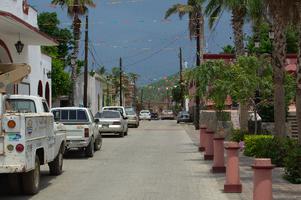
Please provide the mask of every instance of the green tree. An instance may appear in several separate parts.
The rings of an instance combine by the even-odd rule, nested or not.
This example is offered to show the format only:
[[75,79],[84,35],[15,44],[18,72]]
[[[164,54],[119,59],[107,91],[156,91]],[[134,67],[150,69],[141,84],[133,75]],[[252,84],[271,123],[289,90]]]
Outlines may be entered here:
[[48,55],[52,57],[52,72],[51,76],[52,80],[52,96],[55,98],[61,95],[67,95],[70,93],[70,89],[71,83],[69,74],[66,72],[64,70],[67,65],[67,61],[69,56],[69,51],[72,47],[72,33],[67,29],[63,29],[59,28],[60,22],[57,17],[56,13],[45,12],[38,15],[38,21],[39,29],[44,32],[56,39],[59,43],[59,46],[49,47],[42,47],[42,51]]
[[[240,56],[244,56],[245,52],[244,45],[244,34],[243,30],[244,22],[246,19],[248,8],[247,10],[247,5],[248,1],[246,0],[240,1],[242,0],[210,0],[207,5],[206,8],[205,12],[209,17],[209,25],[211,29],[213,26],[221,16],[221,13],[222,15],[224,9],[226,9],[230,11],[232,15],[232,28],[234,36],[235,52],[237,58]],[[240,128],[246,130],[247,128],[248,114],[249,106],[244,104],[240,101]]]
[[234,54],[235,52],[235,47],[234,47],[231,45],[227,45],[222,48],[222,53],[227,54]]
[[[207,1],[203,0],[188,0],[186,4],[176,4],[174,5],[166,11],[165,15],[165,19],[174,14],[178,13],[181,19],[184,15],[188,14],[189,18],[189,27],[188,27],[191,39],[195,38],[196,40],[196,66],[200,66],[203,60],[204,48],[204,25],[203,4]],[[195,113],[194,120],[195,128],[199,130],[199,125],[200,103],[200,98],[199,94],[196,94],[195,99]],[[198,87],[198,82],[196,82],[196,87]]]
[[79,47],[79,43],[81,36],[81,23],[80,16],[84,15],[86,14],[88,10],[88,6],[93,7],[95,7],[93,0],[52,0],[52,4],[57,5],[59,5],[67,8],[67,12],[70,17],[72,17],[73,21],[73,26],[72,24],[73,31],[74,45],[73,52],[71,56],[71,67],[72,71],[71,73],[72,87],[72,91],[69,97],[70,97],[70,104],[74,106],[74,101],[76,89],[77,72],[78,68],[78,64],[77,59],[78,61]]

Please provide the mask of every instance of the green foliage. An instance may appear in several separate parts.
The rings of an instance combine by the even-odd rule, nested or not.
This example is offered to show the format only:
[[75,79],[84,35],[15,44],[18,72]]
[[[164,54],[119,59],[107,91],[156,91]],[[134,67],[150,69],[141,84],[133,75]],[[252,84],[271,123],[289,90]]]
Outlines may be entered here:
[[267,141],[273,139],[273,136],[267,135],[245,135],[244,139],[245,147],[244,151],[244,155],[249,156],[256,156],[256,155],[258,151],[258,145],[260,141]]
[[227,54],[234,54],[235,52],[235,47],[231,45],[227,45],[222,48],[222,53]]
[[259,104],[258,103],[257,110],[258,113],[262,119],[262,122],[274,122],[274,106],[273,102],[269,101],[265,102],[263,102]]
[[296,142],[288,148],[288,152],[286,157],[284,158],[285,176],[284,174],[285,179],[286,179],[292,183],[297,184],[301,184],[301,147],[299,144],[298,146]]
[[71,82],[69,74],[65,71],[64,71],[66,67],[68,62],[69,52],[72,47],[72,32],[68,29],[63,29],[59,28],[60,22],[57,17],[56,13],[45,12],[38,15],[38,21],[39,29],[54,38],[59,42],[59,45],[54,47],[42,47],[42,52],[52,57],[52,95],[54,98],[63,95],[69,95],[71,88]]
[[247,133],[243,131],[242,131],[239,129],[235,129],[233,130],[232,131],[232,132],[230,136],[230,141],[241,142],[239,141],[244,141],[245,134],[246,136],[247,134]]

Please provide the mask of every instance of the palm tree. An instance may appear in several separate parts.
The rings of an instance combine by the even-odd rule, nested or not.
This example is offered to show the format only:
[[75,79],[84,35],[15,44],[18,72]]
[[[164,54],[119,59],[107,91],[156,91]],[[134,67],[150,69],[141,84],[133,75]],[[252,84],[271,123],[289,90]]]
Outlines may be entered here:
[[[203,60],[204,48],[204,25],[203,4],[207,1],[205,0],[188,0],[186,4],[176,4],[174,5],[166,11],[165,16],[165,20],[173,14],[178,14],[180,18],[187,14],[189,15],[189,27],[188,27],[191,40],[195,38],[196,40],[196,66],[200,66]],[[200,97],[197,92],[195,98],[195,111],[194,120],[195,128],[199,130],[200,101]],[[198,87],[198,83],[196,83],[196,87]]]
[[52,0],[52,4],[57,5],[59,5],[63,7],[67,7],[67,11],[69,16],[72,17],[73,21],[72,27],[73,27],[74,46],[73,51],[71,57],[71,69],[72,91],[69,98],[71,106],[74,106],[74,100],[76,97],[76,90],[77,70],[78,66],[77,62],[79,51],[79,43],[81,35],[81,23],[80,16],[84,15],[86,14],[88,10],[88,6],[91,7],[95,7],[93,0]]
[[286,52],[286,39],[285,32],[291,16],[289,14],[293,12],[294,4],[295,6],[295,0],[264,0],[268,15],[271,17],[272,25],[275,37],[273,41],[273,57],[272,61],[273,69],[274,94],[274,102],[275,130],[277,136],[286,136],[286,129],[285,125],[286,121],[285,98],[284,79],[285,70]]

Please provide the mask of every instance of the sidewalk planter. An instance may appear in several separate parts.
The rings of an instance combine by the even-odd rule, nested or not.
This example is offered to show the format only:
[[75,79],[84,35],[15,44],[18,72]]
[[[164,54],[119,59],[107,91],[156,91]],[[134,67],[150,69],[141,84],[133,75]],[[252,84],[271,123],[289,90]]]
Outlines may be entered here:
[[227,152],[227,156],[226,175],[226,181],[224,185],[224,192],[227,193],[241,193],[242,191],[242,186],[240,182],[239,162],[238,152],[240,148],[239,144],[236,142],[229,142],[225,144],[225,148]]
[[272,170],[275,166],[271,164],[271,159],[267,159],[261,158],[263,159],[255,159],[253,164],[252,167],[254,171],[253,182],[253,200],[271,200],[273,199],[272,190]]
[[200,137],[199,146],[199,150],[200,152],[204,152],[205,150],[205,141],[206,135],[205,137],[207,127],[203,125],[201,125],[200,130]]
[[206,134],[206,138],[205,140],[206,142],[205,147],[204,160],[213,160],[214,155],[212,154],[214,153],[213,150],[213,144],[214,132],[209,130],[207,130],[205,136]]
[[216,112],[213,110],[201,110],[200,113],[200,125],[205,125],[207,128],[207,130],[213,131],[215,132],[216,131],[217,123],[217,119]]
[[211,172],[214,173],[224,173],[226,172],[226,168],[224,162],[224,138],[222,137],[215,137],[213,142],[214,144],[214,148],[213,146],[214,152],[214,157],[213,164]]

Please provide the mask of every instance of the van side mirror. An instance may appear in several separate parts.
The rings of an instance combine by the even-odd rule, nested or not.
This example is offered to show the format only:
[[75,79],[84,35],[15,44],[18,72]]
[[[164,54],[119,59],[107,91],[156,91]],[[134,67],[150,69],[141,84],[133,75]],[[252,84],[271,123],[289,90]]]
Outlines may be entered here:
[[95,123],[99,123],[100,122],[98,118],[97,117],[94,121]]
[[129,118],[127,117],[123,117],[124,120],[127,120]]

